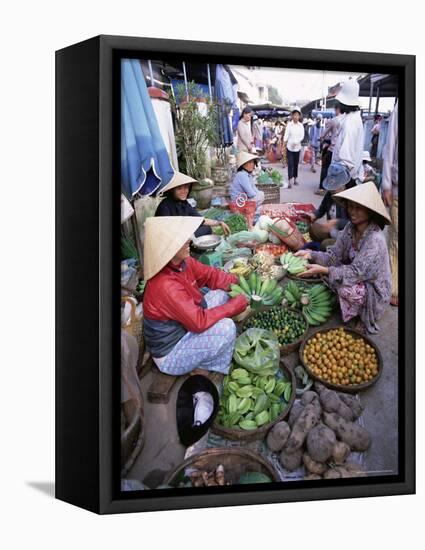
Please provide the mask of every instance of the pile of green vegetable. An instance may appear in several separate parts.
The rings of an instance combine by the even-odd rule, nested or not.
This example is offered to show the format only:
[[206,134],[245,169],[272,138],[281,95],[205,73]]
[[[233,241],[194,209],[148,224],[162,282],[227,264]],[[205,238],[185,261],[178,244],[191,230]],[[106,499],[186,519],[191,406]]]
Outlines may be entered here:
[[284,291],[285,298],[291,308],[297,308],[302,310],[308,321],[310,326],[317,326],[327,321],[331,315],[334,306],[336,302],[335,297],[332,291],[327,288],[324,284],[316,284],[305,287],[294,281],[290,281]]
[[[232,234],[248,230],[248,224],[246,218],[241,214],[237,213],[229,216],[225,218],[225,222],[228,226]],[[219,227],[214,227],[213,232],[217,235],[223,235],[224,232],[220,225]]]
[[243,275],[239,275],[239,285],[232,284],[231,289],[230,296],[235,297],[240,294],[244,294],[247,299],[251,301],[253,305],[275,305],[281,302],[283,295],[283,290],[277,283],[276,279],[267,279],[263,281],[260,275],[259,275],[252,271],[247,281]]
[[272,170],[270,173],[270,176],[272,180],[275,184],[280,186],[281,185],[283,181],[283,177],[281,173],[280,172],[276,170]]
[[252,317],[245,323],[245,327],[252,328],[261,328],[272,332],[277,336],[280,346],[286,346],[300,339],[307,329],[307,323],[298,312],[286,308],[278,307],[274,307],[267,311],[260,312]]
[[234,365],[229,375],[224,378],[223,385],[223,394],[217,419],[218,423],[228,428],[248,430],[253,430],[277,419],[287,406],[292,394],[292,383],[285,379],[277,379],[275,375],[261,376],[238,366]]
[[260,184],[273,184],[274,182],[270,175],[265,171],[262,171],[260,175],[257,178],[257,183]]

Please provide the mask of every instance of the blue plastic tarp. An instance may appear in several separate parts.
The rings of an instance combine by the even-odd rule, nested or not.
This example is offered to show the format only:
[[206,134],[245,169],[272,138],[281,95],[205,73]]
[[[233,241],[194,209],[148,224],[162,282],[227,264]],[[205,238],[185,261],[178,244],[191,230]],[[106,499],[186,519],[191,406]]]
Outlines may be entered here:
[[140,62],[134,59],[124,59],[121,63],[121,184],[124,194],[130,199],[137,194],[150,195],[160,190],[170,181],[174,173],[165,145],[162,138],[145,81]]

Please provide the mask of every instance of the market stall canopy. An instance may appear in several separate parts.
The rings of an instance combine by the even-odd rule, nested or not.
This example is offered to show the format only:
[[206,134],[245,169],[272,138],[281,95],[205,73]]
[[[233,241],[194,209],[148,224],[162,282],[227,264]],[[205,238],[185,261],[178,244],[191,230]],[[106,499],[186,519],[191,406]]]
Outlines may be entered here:
[[259,117],[264,118],[278,117],[289,116],[291,112],[289,106],[278,105],[270,103],[264,103],[262,104],[250,104],[249,106]]
[[398,80],[397,75],[375,74],[369,74],[359,80],[360,90],[360,96],[367,97],[377,97],[375,96],[392,98],[398,97]]
[[139,60],[134,59],[122,59],[121,94],[121,181],[122,190],[129,199],[133,198],[136,194],[150,195],[165,186],[171,179],[174,173],[156,118]]

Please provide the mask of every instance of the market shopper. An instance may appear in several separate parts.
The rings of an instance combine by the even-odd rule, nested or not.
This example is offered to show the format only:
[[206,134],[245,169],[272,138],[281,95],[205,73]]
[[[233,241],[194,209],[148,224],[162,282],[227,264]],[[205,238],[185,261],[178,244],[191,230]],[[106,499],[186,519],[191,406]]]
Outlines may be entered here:
[[328,169],[332,161],[333,153],[340,127],[341,113],[338,103],[335,107],[335,116],[328,120],[321,138],[322,147],[320,180],[319,187],[315,192],[315,194],[324,195],[326,191],[323,187],[323,182],[327,175]]
[[371,153],[370,153],[372,158],[376,158],[378,149],[379,139],[381,127],[382,116],[380,115],[375,115],[374,120],[374,125],[371,131],[372,136],[371,141]]
[[287,125],[285,130],[284,139],[287,149],[288,175],[288,185],[290,189],[292,186],[292,179],[295,186],[299,184],[297,180],[299,159],[301,147],[301,143],[304,138],[304,127],[301,121],[300,123],[301,111],[297,106],[292,111],[292,119]]
[[[197,182],[193,178],[177,171],[168,184],[161,190],[161,194],[165,197],[158,206],[154,216],[190,216],[201,217],[200,213],[187,201],[192,185]],[[230,228],[224,222],[203,218],[202,226],[201,224],[195,232],[195,236],[198,237],[211,234],[213,226],[221,226],[225,235],[230,235]]]
[[350,221],[338,235],[336,243],[324,252],[299,251],[295,254],[312,261],[303,276],[322,275],[330,287],[337,293],[344,323],[358,317],[356,328],[375,334],[379,329],[377,322],[388,305],[391,297],[391,273],[388,252],[385,238],[382,228],[391,221],[384,204],[374,183],[368,182],[333,196],[335,201],[347,208]]
[[390,214],[392,222],[388,232],[390,261],[392,277],[392,291],[391,304],[398,307],[398,101],[389,119],[387,137],[383,157],[383,167],[381,187],[384,202],[390,209]]
[[[225,374],[229,371],[236,335],[236,327],[231,318],[245,310],[248,304],[245,297],[229,298],[227,292],[231,284],[238,282],[236,277],[221,270],[207,266],[190,257],[190,240],[203,219],[198,217],[154,217],[146,219],[145,228],[144,259],[144,278],[147,282],[145,287],[143,303],[144,317],[144,334],[146,346],[159,370],[169,375],[183,375],[197,368],[219,372]],[[203,295],[199,290],[205,286],[212,290]]]
[[247,105],[242,111],[240,119],[237,126],[237,143],[239,151],[243,151],[252,153],[255,152],[254,140],[252,132],[251,123],[252,116],[253,112],[251,108]]
[[246,195],[249,200],[254,200],[257,205],[257,216],[264,199],[264,192],[257,189],[254,177],[253,172],[258,161],[259,157],[256,155],[244,152],[238,154],[237,163],[237,172],[230,186],[230,196],[232,201],[237,201],[238,197]]
[[313,173],[317,172],[316,171],[315,166],[319,153],[320,149],[320,143],[322,131],[322,125],[321,127],[322,120],[322,116],[319,112],[313,124],[310,128],[310,139],[311,149],[312,153],[310,161],[310,168]]
[[364,139],[363,128],[359,104],[359,85],[356,80],[352,79],[342,83],[340,92],[336,96],[337,105],[342,115],[340,119],[340,128],[337,136],[333,153],[331,166],[344,172],[347,184],[350,180],[354,182],[359,176],[361,172],[363,152],[363,143]]

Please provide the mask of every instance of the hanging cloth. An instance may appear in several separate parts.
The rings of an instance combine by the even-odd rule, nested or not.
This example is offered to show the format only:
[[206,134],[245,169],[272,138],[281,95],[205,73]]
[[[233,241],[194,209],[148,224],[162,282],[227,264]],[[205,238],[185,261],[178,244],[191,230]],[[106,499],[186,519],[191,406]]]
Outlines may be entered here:
[[220,125],[219,123],[220,140],[223,145],[228,146],[233,143],[233,134],[229,116],[231,108],[234,106],[235,102],[233,86],[228,72],[222,65],[218,64],[216,67],[215,92],[216,99],[219,106],[220,114],[219,112]]
[[130,200],[135,194],[150,195],[165,186],[171,179],[174,173],[157,121],[148,92],[141,66],[139,61],[134,59],[124,59],[121,63],[121,183],[123,191]]

